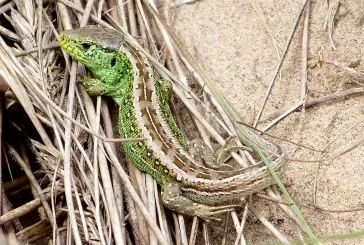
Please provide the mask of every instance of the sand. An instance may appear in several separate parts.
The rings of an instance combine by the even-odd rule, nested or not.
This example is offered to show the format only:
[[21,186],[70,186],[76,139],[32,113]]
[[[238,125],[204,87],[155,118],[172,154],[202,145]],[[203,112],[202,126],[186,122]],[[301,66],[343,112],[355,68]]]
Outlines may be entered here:
[[[289,158],[305,160],[335,157],[330,160],[322,162],[316,175],[317,163],[290,161],[283,179],[289,191],[316,235],[321,236],[358,231],[364,228],[364,212],[325,212],[316,208],[314,204],[314,180],[317,176],[316,200],[319,207],[326,210],[348,210],[360,207],[364,202],[364,169],[363,146],[359,146],[345,155],[336,156],[341,152],[347,149],[364,137],[362,120],[364,112],[362,106],[364,99],[363,94],[326,102],[300,112],[293,113],[269,130],[270,134],[320,150],[336,139],[329,147],[326,154],[315,152],[278,140],[273,140],[282,145]],[[203,65],[218,87],[244,119],[246,123],[252,123],[263,101],[269,82],[272,78],[279,61],[275,47],[261,20],[248,1],[207,0],[181,6],[176,10],[173,27],[181,40],[196,57],[198,56]],[[315,98],[361,86],[357,82],[340,69],[324,64],[319,61],[331,61],[363,70],[364,65],[362,59],[364,51],[363,25],[355,25],[364,6],[364,2],[359,0],[343,0],[336,19],[333,37],[337,50],[332,52],[329,43],[328,32],[323,28],[328,8],[327,1],[313,1],[311,5],[309,32],[307,82],[307,98]],[[272,114],[284,111],[300,101],[301,71],[302,21],[301,21],[281,71],[281,78],[277,79],[263,113],[263,119]],[[287,43],[287,39],[302,1],[267,0],[259,2],[268,27],[280,47],[280,54]],[[286,216],[272,203],[256,199],[255,206],[261,210],[269,220],[277,226],[281,232],[290,238],[296,238],[295,228]],[[245,234],[248,243],[277,240],[256,218],[250,215]],[[364,237],[333,242],[324,244],[364,244]],[[212,239],[212,244],[219,244],[219,238]],[[257,125],[261,130],[268,121]],[[234,239],[236,233],[230,232],[230,239]],[[358,123],[357,127],[349,128]]]

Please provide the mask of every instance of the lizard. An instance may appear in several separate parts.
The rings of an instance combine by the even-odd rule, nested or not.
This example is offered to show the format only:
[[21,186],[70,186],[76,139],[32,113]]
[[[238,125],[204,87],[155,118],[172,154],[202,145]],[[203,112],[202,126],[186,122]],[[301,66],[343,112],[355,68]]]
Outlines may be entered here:
[[[216,219],[216,215],[230,211],[245,197],[262,190],[275,182],[264,163],[260,162],[248,167],[225,170],[211,168],[200,163],[189,152],[189,141],[184,135],[176,123],[170,109],[169,102],[171,95],[171,90],[167,81],[158,79],[152,64],[141,50],[132,45],[122,33],[118,31],[95,26],[87,26],[82,28],[63,31],[58,38],[58,42],[64,51],[87,67],[91,72],[93,76],[84,76],[83,83],[89,95],[99,95],[111,97],[119,107],[119,118],[118,125],[121,138],[145,138],[145,141],[121,142],[122,146],[127,156],[138,169],[151,175],[161,187],[161,196],[164,206],[174,211],[185,215],[196,216],[206,220]],[[285,170],[285,163],[279,159],[272,162],[273,169],[280,176]],[[277,145],[277,152],[283,154],[281,149]]]

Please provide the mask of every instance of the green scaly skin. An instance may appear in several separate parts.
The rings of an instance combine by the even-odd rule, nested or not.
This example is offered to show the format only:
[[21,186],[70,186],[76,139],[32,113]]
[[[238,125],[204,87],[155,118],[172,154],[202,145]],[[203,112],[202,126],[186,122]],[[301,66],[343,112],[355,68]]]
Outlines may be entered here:
[[[117,50],[111,51],[106,50],[98,43],[92,40],[87,40],[87,45],[84,44],[85,40],[81,38],[68,38],[65,33],[61,33],[58,39],[61,47],[71,55],[75,59],[79,61],[87,67],[93,74],[93,76],[84,76],[83,83],[87,91],[91,95],[100,95],[112,97],[115,102],[119,105],[119,131],[121,136],[127,138],[138,138],[143,136],[135,121],[135,112],[132,103],[133,68],[128,58],[121,52]],[[147,167],[156,164],[144,164],[142,160],[148,152],[147,146],[142,142],[123,142],[122,145],[128,156],[139,169],[152,175],[162,187],[168,180],[168,175],[163,173],[163,168],[149,168]],[[159,104],[164,118],[167,122],[173,133],[183,147],[188,151],[189,145],[189,141],[183,134],[174,119],[170,109],[169,104],[171,93],[169,84],[165,81],[160,80],[155,82]],[[153,162],[158,161],[152,156],[149,160]]]

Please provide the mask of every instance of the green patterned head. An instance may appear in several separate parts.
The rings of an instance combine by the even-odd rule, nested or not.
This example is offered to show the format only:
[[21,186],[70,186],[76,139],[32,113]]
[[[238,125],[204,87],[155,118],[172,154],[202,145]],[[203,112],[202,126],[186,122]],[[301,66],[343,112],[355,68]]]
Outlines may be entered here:
[[95,26],[89,26],[86,28],[82,28],[65,31],[60,34],[58,38],[58,41],[62,49],[63,49],[71,56],[83,64],[94,74],[94,78],[85,77],[84,84],[88,92],[93,95],[103,95],[112,96],[121,89],[123,81],[131,81],[133,72],[129,59],[124,54],[119,51],[119,47],[123,44],[124,40],[119,32]]

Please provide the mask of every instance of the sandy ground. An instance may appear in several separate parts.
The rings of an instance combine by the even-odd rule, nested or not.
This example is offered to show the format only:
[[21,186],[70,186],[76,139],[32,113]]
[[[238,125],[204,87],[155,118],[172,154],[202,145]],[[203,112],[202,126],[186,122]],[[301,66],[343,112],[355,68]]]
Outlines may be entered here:
[[[257,14],[248,1],[205,0],[179,7],[176,13],[174,27],[180,38],[193,54],[196,47],[202,62],[218,87],[244,118],[247,123],[251,123],[260,107],[268,85],[279,60],[272,41]],[[340,157],[335,157],[340,152],[350,147],[364,136],[362,123],[364,110],[361,106],[364,101],[363,94],[320,104],[303,112],[295,112],[268,131],[272,134],[320,150],[324,149],[329,143],[336,139],[329,147],[324,155],[295,146],[291,144],[276,140],[285,150],[290,158],[306,160],[334,157],[333,159],[321,163],[317,175],[317,205],[326,210],[348,210],[361,207],[364,202],[364,169],[363,146]],[[360,70],[364,65],[362,59],[364,51],[363,26],[355,25],[364,6],[363,0],[343,0],[338,14],[333,37],[337,50],[331,52],[327,31],[323,29],[327,11],[327,1],[313,1],[311,5],[308,57],[308,78],[307,93],[309,98],[315,98],[361,86],[339,69],[326,65],[321,67],[319,60],[339,62],[347,66],[351,65]],[[364,211],[344,212],[325,212],[314,207],[313,200],[314,196],[313,187],[317,163],[306,163],[291,160],[283,179],[287,184],[288,189],[315,233],[319,236],[364,230]],[[291,107],[300,100],[301,53],[302,20],[282,69],[281,78],[277,80],[264,111],[263,119],[273,113],[283,111]],[[268,26],[281,48],[280,53],[285,46],[296,15],[303,1],[268,0],[259,2]],[[292,222],[272,204],[259,200],[255,204],[281,232],[291,238],[296,238],[296,232],[292,226]],[[275,241],[274,236],[260,223],[254,217],[250,216],[245,235],[249,244],[257,242]],[[364,244],[364,237],[333,242],[324,244]],[[266,123],[261,123],[258,127],[263,128]],[[235,233],[231,233],[231,239],[235,238]],[[356,127],[348,129],[358,123]]]

